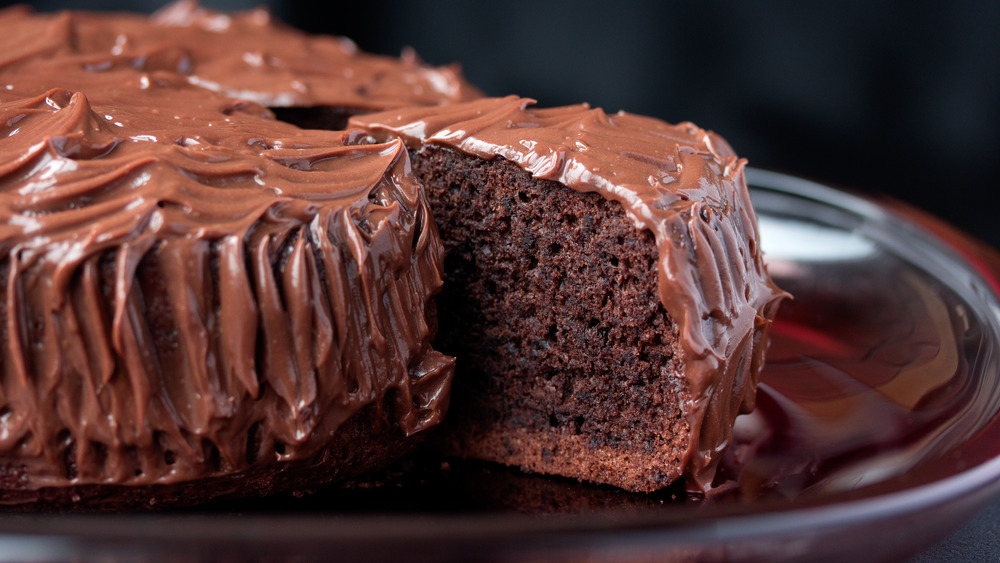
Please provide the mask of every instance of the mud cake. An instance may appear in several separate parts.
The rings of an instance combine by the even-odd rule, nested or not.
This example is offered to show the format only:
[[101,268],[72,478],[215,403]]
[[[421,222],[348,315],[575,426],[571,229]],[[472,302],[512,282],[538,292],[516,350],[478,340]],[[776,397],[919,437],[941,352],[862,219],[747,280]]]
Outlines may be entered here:
[[[309,126],[338,129],[349,115],[397,107],[399,112],[354,121],[369,132],[349,136],[352,146],[401,134],[410,146],[418,174],[433,193],[433,203],[447,240],[450,293],[445,297],[441,343],[467,363],[460,407],[449,435],[450,451],[643,491],[654,490],[686,474],[693,489],[709,489],[719,450],[725,448],[735,413],[751,406],[769,318],[780,295],[764,273],[756,243],[756,225],[742,178],[742,164],[720,138],[685,123],[677,127],[630,115],[609,116],[582,106],[534,111],[516,97],[462,105],[479,94],[450,69],[430,69],[409,56],[401,60],[359,54],[346,40],[308,36],[274,24],[262,10],[231,15],[205,10],[190,2],[178,2],[152,17],[82,13],[35,15],[20,9],[0,14],[11,29],[0,62],[0,81],[22,91],[21,76],[66,77],[52,70],[72,64],[70,76],[126,77],[202,88],[271,106],[282,119]],[[266,114],[260,106],[234,101],[226,111],[241,113],[244,107]],[[275,279],[285,270],[287,248],[276,253]],[[446,110],[401,109],[409,105],[458,104]],[[287,166],[313,168],[311,158],[289,157]],[[408,166],[400,163],[388,177],[405,178]],[[329,136],[321,144],[338,146]]]

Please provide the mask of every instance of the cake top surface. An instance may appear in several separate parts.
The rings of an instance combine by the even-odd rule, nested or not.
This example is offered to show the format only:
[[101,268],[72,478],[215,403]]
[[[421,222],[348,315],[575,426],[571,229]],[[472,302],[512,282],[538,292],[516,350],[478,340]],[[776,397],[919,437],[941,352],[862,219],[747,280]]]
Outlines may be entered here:
[[332,209],[353,208],[360,217],[374,207],[367,195],[380,184],[391,185],[411,207],[417,200],[418,187],[397,168],[405,158],[400,142],[368,147],[344,146],[340,133],[299,129],[273,119],[268,109],[254,103],[236,100],[196,88],[174,74],[131,71],[93,73],[62,68],[55,82],[45,74],[21,76],[11,84],[0,84],[0,150],[11,156],[0,163],[0,246],[47,248],[49,252],[64,252],[55,239],[94,247],[93,252],[146,232],[162,237],[196,237],[214,239],[246,231],[256,220],[280,207],[282,213],[306,223],[322,207]]
[[22,6],[0,12],[0,69],[35,64],[39,59],[62,58],[94,73],[122,67],[146,71],[171,71],[185,76],[192,84],[271,107],[302,107],[325,106],[371,110],[413,105],[431,105],[471,99],[482,95],[463,79],[457,67],[431,67],[421,63],[411,50],[399,58],[361,53],[349,39],[329,36],[313,36],[277,23],[265,9],[236,12],[218,12],[200,7],[195,0],[178,0],[149,17],[141,14],[88,12],[33,13]]
[[[731,422],[739,410],[752,407],[763,351],[747,342],[756,324],[766,324],[769,310],[784,296],[767,275],[760,252],[756,222],[743,175],[744,163],[719,136],[688,123],[671,125],[656,119],[624,113],[611,115],[586,105],[534,109],[533,100],[511,96],[503,98],[489,98],[437,108],[408,108],[352,117],[349,126],[361,129],[352,134],[354,143],[400,137],[411,147],[443,146],[487,159],[501,157],[514,162],[537,178],[558,182],[578,191],[593,192],[620,203],[638,227],[653,232],[659,249],[659,292],[663,305],[676,324],[684,351],[690,395],[687,411],[693,434],[689,473],[706,488],[713,470],[708,469],[731,438]],[[728,387],[727,379],[733,383],[733,396],[714,391]],[[741,380],[747,372],[754,381]]]

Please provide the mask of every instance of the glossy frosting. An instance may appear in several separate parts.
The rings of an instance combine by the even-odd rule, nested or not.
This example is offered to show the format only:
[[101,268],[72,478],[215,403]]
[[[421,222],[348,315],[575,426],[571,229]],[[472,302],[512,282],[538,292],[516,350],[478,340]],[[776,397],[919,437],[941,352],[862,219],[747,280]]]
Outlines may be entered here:
[[735,415],[752,407],[764,351],[763,341],[776,306],[783,296],[767,275],[760,255],[756,219],[744,180],[744,163],[720,137],[688,123],[670,125],[655,119],[622,113],[611,115],[585,105],[545,109],[532,109],[533,100],[510,96],[434,108],[407,108],[352,118],[350,125],[368,130],[378,140],[400,136],[410,147],[445,146],[487,159],[504,157],[539,178],[556,181],[582,192],[596,192],[621,204],[638,228],[653,232],[659,249],[659,293],[666,310],[677,325],[684,353],[687,398],[684,402],[691,433],[686,471],[694,488],[708,489],[722,450],[728,445]]
[[71,63],[45,66],[60,73],[5,72],[0,79],[0,284],[3,344],[0,350],[0,469],[3,475],[27,473],[26,488],[95,484],[159,484],[243,472],[249,468],[320,455],[343,421],[367,407],[409,435],[437,424],[446,406],[453,361],[430,349],[425,307],[441,283],[442,249],[420,188],[410,180],[408,155],[401,142],[346,147],[340,133],[306,131],[275,121],[265,107],[204,91],[177,74],[128,68],[91,72]]
[[0,12],[0,23],[5,35],[0,38],[0,67],[32,65],[36,60],[57,57],[96,73],[124,67],[145,71],[170,71],[183,75],[193,84],[234,97],[254,101],[270,107],[300,107],[327,106],[365,110],[383,109],[411,105],[431,105],[471,99],[481,94],[465,82],[456,66],[435,68],[422,64],[410,50],[398,58],[361,53],[349,39],[327,36],[311,36],[275,22],[264,8],[243,12],[219,12],[201,8],[195,1],[181,0],[165,7],[151,17],[126,13],[70,12],[34,14],[22,7]]

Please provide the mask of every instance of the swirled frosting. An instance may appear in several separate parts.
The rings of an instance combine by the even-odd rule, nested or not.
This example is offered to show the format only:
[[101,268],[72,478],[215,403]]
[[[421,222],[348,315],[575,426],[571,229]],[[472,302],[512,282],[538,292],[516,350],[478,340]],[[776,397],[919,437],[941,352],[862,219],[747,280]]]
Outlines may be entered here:
[[756,219],[743,176],[744,163],[720,137],[688,123],[670,125],[655,119],[623,113],[611,115],[585,105],[535,110],[532,100],[510,96],[433,108],[410,108],[354,117],[349,125],[364,129],[378,139],[402,138],[410,147],[445,146],[486,159],[503,157],[539,178],[557,181],[577,191],[594,192],[619,203],[638,228],[652,231],[659,249],[659,294],[665,308],[678,328],[684,354],[688,398],[683,402],[691,433],[685,470],[697,488],[708,488],[721,452],[730,442],[733,420],[740,411],[752,409],[764,351],[763,340],[777,304],[784,295],[767,276],[759,248]]
[[130,13],[66,12],[35,14],[24,8],[7,10],[0,15],[0,25],[6,34],[0,38],[0,67],[17,69],[55,58],[96,73],[118,68],[130,68],[147,72],[168,71],[182,75],[192,84],[271,107],[334,107],[368,111],[413,105],[432,105],[472,99],[482,95],[463,79],[457,66],[435,68],[422,64],[411,50],[396,58],[363,53],[348,39],[329,36],[312,36],[277,23],[264,8],[241,12],[220,12],[202,8],[193,0],[179,0],[149,17]]
[[368,407],[409,435],[437,424],[447,403],[453,361],[430,349],[425,307],[441,283],[442,249],[420,188],[410,178],[407,152],[399,141],[361,147],[344,145],[340,133],[302,130],[274,120],[267,108],[193,87],[181,74],[113,68],[94,73],[69,61],[55,74],[27,72],[0,80],[0,328],[0,473],[30,475],[26,488],[97,484],[162,484],[244,472],[251,468],[320,455],[344,420]]

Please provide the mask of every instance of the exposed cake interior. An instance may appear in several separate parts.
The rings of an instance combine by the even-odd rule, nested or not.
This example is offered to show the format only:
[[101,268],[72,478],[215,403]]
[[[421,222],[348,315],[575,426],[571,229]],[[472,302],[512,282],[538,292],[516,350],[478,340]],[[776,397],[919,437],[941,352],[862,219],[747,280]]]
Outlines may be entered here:
[[416,172],[427,189],[446,247],[446,288],[442,298],[442,347],[459,356],[458,384],[450,440],[454,452],[642,491],[653,491],[686,474],[691,489],[707,490],[738,413],[752,407],[769,320],[782,295],[766,274],[757,243],[756,222],[742,174],[744,164],[720,138],[686,123],[674,127],[657,120],[624,114],[611,116],[585,106],[535,110],[530,100],[508,97],[428,109],[412,108],[352,118],[351,123],[379,139],[401,136],[411,148]]
[[579,194],[555,182],[537,179],[503,157],[488,161],[446,149],[429,148],[413,156],[417,175],[439,188],[431,191],[441,231],[447,233],[445,291],[439,298],[442,331],[436,345],[461,359],[449,432],[445,436],[448,452],[530,467],[547,473],[578,476],[630,489],[656,490],[679,478],[690,430],[682,405],[690,393],[681,374],[681,353],[674,329],[658,298],[656,283],[656,249],[651,233],[636,230],[617,204],[594,194]]

